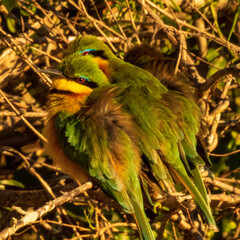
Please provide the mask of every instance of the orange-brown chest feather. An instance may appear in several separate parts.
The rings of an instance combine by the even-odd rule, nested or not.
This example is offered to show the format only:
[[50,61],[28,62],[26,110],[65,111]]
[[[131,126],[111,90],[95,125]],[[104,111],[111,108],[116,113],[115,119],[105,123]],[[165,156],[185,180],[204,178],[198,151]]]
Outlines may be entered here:
[[70,114],[73,114],[77,112],[81,109],[85,102],[85,101],[89,94],[83,93],[60,94],[55,93],[57,94],[52,94],[49,96],[48,103],[49,112],[51,116],[53,116],[59,112],[66,112]]
[[110,75],[109,70],[109,63],[108,61],[98,57],[94,58],[94,59],[97,63],[99,67],[107,77],[109,80]]
[[48,141],[49,142],[45,144],[45,149],[47,153],[53,161],[54,165],[58,166],[59,167],[66,173],[70,175],[75,179],[79,180],[81,183],[85,182],[89,179],[89,175],[87,171],[85,170],[79,165],[68,158],[65,154],[58,141],[55,128],[55,117],[52,117],[45,123],[44,134]]

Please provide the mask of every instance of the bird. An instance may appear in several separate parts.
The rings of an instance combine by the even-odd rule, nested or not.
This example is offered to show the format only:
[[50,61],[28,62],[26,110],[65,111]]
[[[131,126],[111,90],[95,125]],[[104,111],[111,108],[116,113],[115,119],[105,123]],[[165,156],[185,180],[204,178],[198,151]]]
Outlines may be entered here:
[[125,212],[133,215],[136,221],[141,239],[148,240],[154,240],[155,238],[147,217],[145,213],[139,175],[141,167],[141,154],[138,144],[140,137],[137,126],[132,117],[122,106],[120,99],[127,85],[123,85],[111,84],[108,79],[91,56],[86,56],[82,57],[79,53],[69,55],[63,59],[59,67],[60,70],[53,79],[52,86],[48,96],[47,106],[48,110],[48,119],[44,128],[44,134],[48,141],[45,146],[46,151],[53,160],[54,163],[71,176],[83,183],[91,179],[109,196],[119,204]]
[[195,166],[193,165],[191,170],[196,180],[195,184],[201,191],[206,203],[209,205],[209,201],[207,199],[207,193],[198,168],[205,165],[209,168],[213,165],[212,164],[208,156],[206,149],[206,145],[204,137],[207,131],[205,124],[202,118],[202,113],[199,108],[197,96],[195,89],[189,79],[190,74],[182,69],[175,74],[174,73],[177,60],[174,57],[164,56],[158,48],[145,43],[137,45],[129,49],[124,56],[124,61],[125,61],[144,69],[148,71],[152,74],[168,89],[167,93],[162,96],[168,108],[172,110],[177,117],[176,121],[177,121],[179,127],[185,131],[189,128],[188,121],[189,112],[195,120],[196,123],[200,123],[198,127],[198,132],[194,131],[194,129],[189,129],[189,133],[187,135],[192,133],[196,134],[197,146],[196,144],[198,156],[193,159]]
[[[139,136],[137,146],[142,155],[142,159],[146,159],[156,178],[168,181],[177,179],[187,190],[193,197],[195,201],[203,212],[211,229],[217,229],[215,221],[212,215],[205,187],[201,178],[199,171],[199,166],[206,165],[197,150],[197,140],[196,136],[199,130],[200,122],[200,110],[195,102],[187,98],[184,91],[181,92],[181,85],[174,89],[168,89],[155,77],[150,72],[132,64],[126,62],[116,57],[105,43],[90,35],[84,35],[75,39],[69,46],[66,52],[66,59],[79,55],[84,59],[91,57],[93,62],[97,63],[98,67],[107,78],[109,83],[123,87],[119,100],[122,106],[131,116]],[[62,64],[59,70],[64,71],[66,65]],[[171,101],[167,101],[172,98],[177,102]],[[182,109],[179,112],[178,108]]]

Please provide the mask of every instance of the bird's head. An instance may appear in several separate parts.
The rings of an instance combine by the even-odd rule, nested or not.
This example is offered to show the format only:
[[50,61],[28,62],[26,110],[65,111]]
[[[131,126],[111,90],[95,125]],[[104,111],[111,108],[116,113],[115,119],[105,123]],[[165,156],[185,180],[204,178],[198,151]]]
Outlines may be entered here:
[[92,56],[97,63],[99,67],[104,73],[107,76],[109,76],[109,68],[108,64],[110,59],[116,58],[116,57],[112,52],[108,46],[96,37],[91,35],[86,35],[78,37],[73,41],[71,42],[66,53],[67,56],[71,55],[75,53],[77,53],[81,56],[89,55]]
[[100,70],[98,65],[91,56],[83,57],[76,53],[64,58],[59,67],[61,74],[59,74],[53,79],[52,88],[49,95],[48,102],[49,111],[51,115],[55,115],[59,112],[65,112],[71,114],[78,112],[84,105],[87,99],[91,94],[95,88],[101,87],[109,84],[108,80],[105,74]]

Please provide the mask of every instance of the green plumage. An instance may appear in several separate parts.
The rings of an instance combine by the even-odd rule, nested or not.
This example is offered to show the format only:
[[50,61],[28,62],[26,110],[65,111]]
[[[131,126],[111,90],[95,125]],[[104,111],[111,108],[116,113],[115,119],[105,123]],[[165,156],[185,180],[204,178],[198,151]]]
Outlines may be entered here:
[[[138,135],[136,132],[131,116],[124,111],[119,104],[119,95],[123,90],[120,88],[105,82],[104,86],[96,88],[94,92],[89,96],[85,105],[78,113],[72,114],[65,112],[59,112],[55,117],[55,122],[57,137],[64,152],[71,160],[77,163],[89,172],[90,175],[102,189],[106,193],[120,204],[126,212],[133,214],[139,221],[139,229],[145,239],[154,239],[152,231],[144,211],[141,189],[139,180],[140,160],[141,158],[136,145]],[[99,79],[100,84],[105,80]]]
[[[133,47],[125,56],[125,60],[135,65],[147,70],[157,77],[161,83],[168,88],[168,92],[163,95],[164,103],[177,117],[177,124],[184,134],[181,139],[181,143],[179,145],[179,150],[181,158],[189,172],[194,176],[195,185],[204,199],[208,207],[210,208],[206,190],[199,170],[199,167],[206,165],[212,165],[206,153],[202,148],[203,140],[201,135],[202,131],[199,132],[201,116],[200,115],[200,111],[196,103],[194,89],[189,81],[186,77],[187,73],[185,71],[183,74],[178,72],[176,75],[170,74],[175,71],[176,60],[173,58],[169,58],[163,57],[161,53],[155,48],[145,44]],[[198,144],[206,161],[205,163],[196,150],[197,141],[196,137],[199,139]]]
[[[94,49],[93,54],[89,53],[93,57],[97,56],[94,52],[102,51],[100,57],[108,61],[109,79],[111,83],[128,86],[122,96],[122,102],[126,110],[130,112],[133,117],[141,136],[139,146],[143,153],[147,158],[154,172],[158,178],[167,178],[162,169],[163,163],[174,172],[192,195],[206,216],[211,227],[215,228],[216,226],[210,210],[205,188],[199,173],[198,167],[205,164],[198,154],[196,147],[197,141],[196,136],[199,130],[200,115],[200,111],[194,99],[194,90],[184,76],[179,74],[176,76],[167,72],[173,72],[173,60],[169,59],[167,64],[161,59],[160,69],[155,62],[157,55],[155,49],[148,49],[147,47],[139,48],[128,54],[127,59],[132,63],[148,70],[148,72],[135,66],[129,64],[115,57],[106,45],[92,36],[83,36],[72,43],[69,48],[68,55],[78,52],[80,55],[86,49]],[[189,182],[193,181],[188,177],[195,176],[196,187]],[[154,78],[149,72],[155,75],[158,79]],[[165,84],[168,90],[164,87],[161,83]],[[145,53],[146,54],[142,54],[142,48]]]
[[[197,151],[197,136],[199,129],[200,111],[194,99],[193,89],[188,83],[182,84],[184,80],[178,81],[179,77],[173,79],[176,83],[172,83],[169,76],[161,75],[161,71],[155,72],[156,78],[150,73],[154,74],[153,67],[146,62],[151,62],[152,57],[148,56],[136,62],[139,66],[147,69],[147,71],[117,58],[104,43],[91,36],[83,36],[72,42],[68,48],[67,55],[63,60],[59,67],[66,77],[74,79],[80,76],[88,77],[90,84],[95,84],[92,92],[79,112],[72,114],[61,112],[56,116],[56,128],[59,141],[67,156],[87,170],[105,192],[117,201],[126,211],[135,215],[141,232],[145,240],[154,239],[153,234],[144,211],[139,177],[141,168],[144,164],[142,159],[146,159],[157,180],[165,180],[170,182],[177,177],[180,182],[186,187],[204,213],[211,228],[216,227],[209,205],[205,188],[198,168],[205,164]],[[90,51],[82,55],[83,51],[91,49]],[[191,178],[195,180],[194,184]]]

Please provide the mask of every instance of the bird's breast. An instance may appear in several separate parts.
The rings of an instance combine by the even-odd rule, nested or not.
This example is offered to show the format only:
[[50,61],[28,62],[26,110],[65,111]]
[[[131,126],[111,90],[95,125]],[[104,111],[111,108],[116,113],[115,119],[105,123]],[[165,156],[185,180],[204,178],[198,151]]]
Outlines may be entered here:
[[81,183],[85,182],[89,179],[89,175],[87,171],[85,170],[78,164],[66,156],[62,148],[59,143],[56,132],[55,117],[52,117],[46,122],[44,130],[44,134],[48,141],[45,145],[45,149],[47,153],[53,161],[54,165],[61,168],[64,172],[70,175],[75,179],[79,180]]

